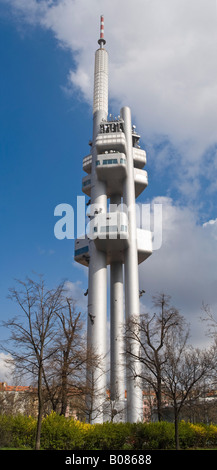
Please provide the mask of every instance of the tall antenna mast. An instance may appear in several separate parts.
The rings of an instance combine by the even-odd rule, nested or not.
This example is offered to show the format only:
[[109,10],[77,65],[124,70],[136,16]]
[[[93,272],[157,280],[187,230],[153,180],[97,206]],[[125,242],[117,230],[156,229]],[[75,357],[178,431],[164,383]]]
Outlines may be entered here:
[[101,49],[106,43],[105,39],[104,38],[104,15],[101,15],[100,20],[100,40],[99,38],[98,42],[100,46]]

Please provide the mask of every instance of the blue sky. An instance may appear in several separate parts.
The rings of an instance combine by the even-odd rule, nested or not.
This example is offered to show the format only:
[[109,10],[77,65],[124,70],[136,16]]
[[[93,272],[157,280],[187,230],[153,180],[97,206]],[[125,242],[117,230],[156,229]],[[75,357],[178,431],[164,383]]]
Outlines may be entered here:
[[23,279],[33,271],[44,274],[49,285],[57,284],[64,279],[70,282],[71,292],[80,299],[84,309],[83,293],[87,287],[87,276],[84,269],[74,265],[73,258],[74,240],[56,240],[54,236],[54,209],[57,204],[67,203],[76,208],[76,195],[81,195],[82,159],[89,151],[88,142],[92,134],[92,96],[94,53],[99,33],[99,16],[104,12],[109,66],[110,111],[118,116],[121,105],[130,105],[138,131],[142,136],[142,145],[147,151],[147,169],[149,177],[149,186],[140,198],[140,202],[163,203],[163,245],[140,269],[140,285],[148,292],[141,308],[145,309],[153,294],[162,290],[171,295],[177,305],[193,325],[193,337],[203,343],[198,319],[202,300],[211,304],[215,312],[217,305],[217,210],[216,206],[217,186],[217,89],[216,85],[217,63],[217,17],[215,0],[204,1],[168,0],[163,1],[121,0],[117,3],[122,14],[122,21],[116,14],[117,2],[102,0],[55,0],[0,0],[0,59],[1,63],[0,86],[0,169],[1,259],[0,307],[2,320],[14,311],[6,296],[16,277]]
[[1,184],[0,188],[1,234],[1,317],[5,317],[4,307],[7,314],[10,310],[9,303],[5,299],[9,287],[14,284],[14,278],[23,279],[34,271],[44,274],[50,285],[55,284],[66,278],[76,282],[78,274],[72,266],[74,241],[70,240],[60,242],[55,239],[53,232],[55,220],[53,213],[55,206],[61,202],[66,202],[76,207],[76,194],[81,194],[82,158],[88,151],[88,141],[91,136],[91,113],[85,104],[81,104],[75,97],[69,99],[60,87],[65,85],[68,66],[73,64],[72,56],[68,52],[58,49],[56,42],[51,33],[36,28],[25,32],[24,36],[18,31],[13,21],[4,17],[1,21],[0,38],[1,72],[0,86],[1,94],[0,125],[1,129]]

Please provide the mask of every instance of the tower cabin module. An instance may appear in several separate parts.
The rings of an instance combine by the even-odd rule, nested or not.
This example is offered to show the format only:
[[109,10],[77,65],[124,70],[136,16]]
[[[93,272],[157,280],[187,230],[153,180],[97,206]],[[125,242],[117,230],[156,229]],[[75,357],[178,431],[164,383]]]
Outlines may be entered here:
[[[99,47],[96,51],[95,56],[93,111],[93,135],[91,145],[91,153],[83,158],[83,169],[86,174],[82,180],[82,191],[91,199],[88,208],[89,221],[86,236],[75,241],[74,260],[88,268],[88,308],[87,343],[88,351],[96,353],[99,358],[99,364],[89,365],[87,369],[87,383],[94,392],[87,397],[87,407],[89,403],[92,424],[108,420],[108,403],[106,391],[108,387],[108,363],[110,370],[110,399],[116,408],[116,421],[136,422],[142,419],[143,410],[142,401],[142,393],[139,381],[134,379],[131,372],[131,365],[139,376],[139,363],[129,357],[125,358],[125,350],[123,325],[133,316],[139,316],[139,286],[138,265],[147,259],[152,254],[152,241],[151,232],[137,227],[135,201],[148,185],[148,176],[144,168],[146,161],[146,153],[139,145],[140,138],[131,122],[131,112],[129,107],[123,107],[118,118],[108,117],[108,54],[105,48],[104,29],[104,17],[101,15]],[[110,316],[107,315],[107,266],[110,266]],[[110,345],[107,345],[108,317],[110,322]],[[136,354],[137,345],[131,340],[130,349]],[[110,357],[108,362],[108,350]]]

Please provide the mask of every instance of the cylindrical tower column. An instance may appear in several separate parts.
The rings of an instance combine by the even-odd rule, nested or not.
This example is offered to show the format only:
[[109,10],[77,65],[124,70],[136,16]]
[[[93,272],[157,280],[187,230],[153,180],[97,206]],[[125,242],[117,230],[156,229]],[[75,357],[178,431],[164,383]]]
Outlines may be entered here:
[[[127,145],[127,177],[124,182],[123,201],[127,207],[128,213],[129,239],[129,246],[125,252],[125,300],[126,322],[130,321],[132,317],[139,319],[139,288],[138,265],[136,215],[135,196],[134,170],[132,144],[132,133],[131,112],[129,107],[123,107],[121,110],[121,115],[124,121],[124,129]],[[130,348],[132,355],[127,354],[127,421],[132,422],[141,421],[143,414],[142,391],[139,385],[139,381],[133,377],[139,374],[140,364],[135,358],[138,355],[139,344],[131,339],[128,343],[128,347]]]
[[[111,400],[115,402],[115,407],[117,411],[117,421],[121,421],[125,420],[125,369],[124,346],[123,336],[124,332],[124,319],[123,296],[123,267],[121,262],[113,262],[110,266],[110,396]],[[118,207],[121,203],[121,196],[117,195],[112,195],[110,201],[110,211],[115,212],[119,210]]]
[[[87,401],[89,410],[90,420],[92,423],[103,422],[103,410],[106,399],[106,376],[107,334],[107,271],[106,254],[97,250],[94,240],[89,240],[89,247],[90,256],[89,267],[88,304],[88,322],[87,343],[89,355],[96,355],[96,361],[90,358],[87,373],[88,398]],[[100,130],[100,126],[102,119],[107,119],[108,109],[108,55],[106,50],[101,47],[95,53],[94,89],[93,108],[93,128],[92,151],[91,196],[91,218],[94,218],[94,212],[99,211],[106,214],[107,208],[106,184],[98,180],[95,169],[97,156],[96,144],[96,138]],[[106,42],[103,39],[100,46]]]
[[110,337],[111,371],[110,375],[111,379],[111,400],[124,400],[125,390],[124,358],[123,332],[124,324],[123,295],[123,267],[121,262],[111,263],[110,270]]

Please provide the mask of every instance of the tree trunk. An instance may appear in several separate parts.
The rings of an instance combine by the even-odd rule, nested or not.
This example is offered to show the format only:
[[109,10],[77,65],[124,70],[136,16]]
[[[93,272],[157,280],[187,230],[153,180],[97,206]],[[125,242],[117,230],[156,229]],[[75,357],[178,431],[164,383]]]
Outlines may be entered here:
[[67,386],[67,359],[65,351],[64,354],[64,361],[62,373],[62,377],[61,392],[61,410],[60,414],[65,416],[66,414],[67,406],[68,402],[68,398],[67,393],[68,393]]
[[41,429],[43,413],[42,407],[41,407],[38,413],[37,424],[36,438],[35,443],[35,450],[40,450],[40,443],[41,433]]
[[157,409],[158,417],[158,421],[161,421],[162,419],[162,397],[161,382],[161,378],[162,377],[158,376],[157,381],[157,392],[156,396],[157,400]]
[[67,406],[67,400],[68,402],[66,395],[66,394],[64,391],[62,398],[61,408],[60,415],[66,416]]
[[179,450],[180,449],[179,440],[179,436],[178,419],[178,412],[176,408],[174,411],[174,416],[175,432],[175,444],[176,450]]
[[41,358],[39,362],[38,381],[38,409],[37,426],[36,435],[35,446],[35,450],[40,450],[40,446],[41,430],[42,421],[43,413],[43,406],[42,387],[42,362]]

